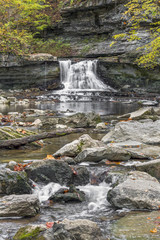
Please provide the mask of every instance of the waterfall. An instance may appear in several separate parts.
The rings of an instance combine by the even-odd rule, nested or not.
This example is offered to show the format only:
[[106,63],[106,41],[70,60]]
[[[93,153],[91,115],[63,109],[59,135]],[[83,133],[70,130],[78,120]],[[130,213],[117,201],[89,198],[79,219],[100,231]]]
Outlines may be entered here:
[[86,60],[73,64],[72,65],[70,60],[65,60],[67,61],[60,61],[60,71],[61,83],[65,85],[64,91],[71,90],[98,90],[111,91],[114,90],[110,87],[106,85],[100,80],[98,79],[97,74],[97,60]]

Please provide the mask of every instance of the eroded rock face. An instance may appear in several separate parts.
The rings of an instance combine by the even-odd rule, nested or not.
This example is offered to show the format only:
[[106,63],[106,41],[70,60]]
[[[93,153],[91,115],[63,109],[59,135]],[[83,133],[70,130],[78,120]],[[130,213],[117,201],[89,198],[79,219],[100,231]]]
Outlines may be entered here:
[[139,209],[146,209],[157,210],[159,209],[160,201],[160,185],[156,178],[151,177],[150,175],[144,172],[134,171],[136,172],[131,172],[125,181],[119,184],[108,192],[107,199],[113,206],[118,208]]
[[4,89],[24,89],[34,87],[45,89],[45,88],[49,90],[56,89],[60,87],[60,83],[59,78],[60,77],[59,64],[58,62],[52,55],[48,54],[33,54],[28,57],[29,58],[22,57],[22,58],[10,55],[1,55],[0,53],[0,87]]
[[128,140],[141,142],[147,144],[151,144],[158,145],[160,142],[160,120],[158,120],[154,122],[150,121],[143,123],[136,121],[123,122],[117,123],[114,129],[112,130],[102,138],[102,140],[104,143],[108,143],[113,141],[115,142],[119,142],[128,141]]
[[76,156],[83,150],[90,147],[99,147],[106,146],[103,143],[97,140],[92,139],[89,135],[85,134],[78,139],[72,142],[68,144],[67,144],[56,152],[56,153],[53,154],[54,157],[65,156],[75,157]]
[[30,187],[29,181],[25,172],[21,172],[11,171],[10,169],[6,168],[2,169],[1,168],[0,175],[0,194],[4,194],[8,195],[13,194],[28,194],[32,192],[31,185]]
[[39,212],[40,208],[39,201],[36,195],[28,194],[24,195],[13,195],[7,196],[0,198],[0,217],[31,217],[36,216]]

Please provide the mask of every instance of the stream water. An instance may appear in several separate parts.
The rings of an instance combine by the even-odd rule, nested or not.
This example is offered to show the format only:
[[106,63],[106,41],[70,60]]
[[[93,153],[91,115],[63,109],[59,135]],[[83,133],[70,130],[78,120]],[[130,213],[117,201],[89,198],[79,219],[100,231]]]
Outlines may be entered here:
[[[37,99],[37,103],[32,103],[25,105],[0,105],[0,112],[4,114],[8,114],[8,112],[22,112],[28,108],[35,108],[43,110],[49,109],[58,113],[58,115],[69,115],[78,112],[95,112],[101,115],[118,115],[134,111],[138,108],[138,104],[130,101],[125,102],[121,100],[115,100],[111,97],[105,97],[107,92],[114,92],[115,90],[98,79],[96,72],[96,67],[97,61],[83,61],[72,65],[70,59],[68,61],[60,61],[61,75],[61,81],[65,87],[64,89],[45,96],[39,96]],[[32,193],[37,194],[41,203],[41,212],[37,217],[29,219],[15,218],[5,219],[0,217],[0,240],[12,239],[15,232],[22,226],[29,224],[36,224],[56,221],[60,221],[66,218],[71,219],[89,219],[96,222],[100,227],[106,239],[111,239],[112,225],[115,221],[128,212],[126,209],[119,211],[114,210],[106,200],[107,193],[111,186],[102,181],[99,185],[93,185],[89,184],[85,186],[78,186],[79,189],[85,192],[86,196],[86,201],[82,203],[60,204],[58,203],[50,205],[47,200],[52,194],[62,187],[58,184],[52,182],[46,185],[36,183],[36,186]],[[1,151],[0,162],[0,168],[4,166],[6,162],[13,160],[19,162],[31,160],[41,159],[45,158],[47,154],[52,154],[66,144],[78,138],[81,134],[72,134],[72,135],[61,137],[57,139],[47,140],[46,145],[42,148],[34,151],[26,150],[17,150]],[[101,166],[89,164],[85,164],[90,173],[96,174],[100,174],[110,169],[110,167],[106,165]],[[102,134],[89,133],[92,138],[100,140],[103,136]],[[115,238],[113,235],[112,239],[120,240],[123,238]],[[58,102],[53,102],[52,99],[58,99]],[[127,239],[124,235],[123,239]]]

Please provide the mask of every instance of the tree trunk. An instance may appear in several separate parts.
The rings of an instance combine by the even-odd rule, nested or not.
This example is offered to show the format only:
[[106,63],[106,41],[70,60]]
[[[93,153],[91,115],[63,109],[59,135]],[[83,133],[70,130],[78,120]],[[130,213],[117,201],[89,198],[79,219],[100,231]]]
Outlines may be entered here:
[[14,139],[8,140],[0,141],[0,149],[8,149],[17,148],[21,146],[26,145],[26,144],[41,140],[42,139],[51,138],[55,138],[60,137],[74,133],[80,133],[85,131],[84,129],[80,129],[81,128],[77,129],[61,130],[60,131],[46,132],[40,134],[28,136],[26,137]]

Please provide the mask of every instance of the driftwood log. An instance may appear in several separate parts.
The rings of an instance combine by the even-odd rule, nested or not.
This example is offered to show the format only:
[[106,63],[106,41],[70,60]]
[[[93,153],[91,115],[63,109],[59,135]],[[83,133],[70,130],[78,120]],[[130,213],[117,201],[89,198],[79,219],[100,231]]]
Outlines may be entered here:
[[21,138],[0,141],[0,149],[8,149],[17,148],[24,145],[44,139],[49,138],[55,138],[60,137],[74,133],[80,133],[85,131],[86,130],[82,129],[78,128],[80,129],[74,129],[62,130],[58,131],[46,132],[39,134],[29,136]]

